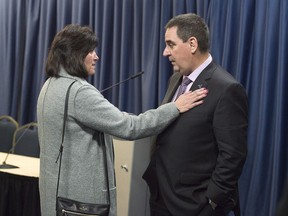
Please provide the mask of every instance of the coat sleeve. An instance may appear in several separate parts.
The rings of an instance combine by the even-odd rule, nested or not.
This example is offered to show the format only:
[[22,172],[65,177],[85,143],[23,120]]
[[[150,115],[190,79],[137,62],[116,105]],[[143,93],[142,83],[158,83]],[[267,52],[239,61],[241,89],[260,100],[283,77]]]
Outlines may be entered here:
[[92,86],[86,85],[80,87],[75,95],[74,104],[74,110],[77,120],[90,129],[99,131],[128,140],[137,139],[157,134],[161,132],[164,128],[179,116],[179,112],[174,103],[165,104],[155,109],[149,110],[139,115],[132,115],[121,111],[107,100],[103,96],[99,91]]
[[233,194],[237,187],[237,183],[242,171],[247,153],[247,139],[248,117],[248,109],[246,92],[240,83],[233,83],[225,89],[218,103],[214,114],[213,123],[213,128],[219,151],[218,154],[216,166],[212,175],[212,177],[207,190],[207,196],[212,200],[219,205],[225,204],[229,199],[233,199]]

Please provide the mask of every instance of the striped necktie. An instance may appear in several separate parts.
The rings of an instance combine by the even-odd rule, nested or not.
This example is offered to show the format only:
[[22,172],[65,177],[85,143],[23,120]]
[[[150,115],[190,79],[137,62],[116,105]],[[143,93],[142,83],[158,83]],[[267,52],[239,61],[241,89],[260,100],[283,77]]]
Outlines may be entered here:
[[181,84],[178,90],[178,92],[175,100],[182,94],[186,91],[187,86],[192,82],[188,77],[184,77],[184,79],[183,79]]

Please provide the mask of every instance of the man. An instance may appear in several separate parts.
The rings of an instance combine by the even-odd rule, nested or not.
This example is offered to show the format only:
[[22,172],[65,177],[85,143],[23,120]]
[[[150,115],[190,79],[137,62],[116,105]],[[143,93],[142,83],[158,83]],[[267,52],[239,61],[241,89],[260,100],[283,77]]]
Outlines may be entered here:
[[179,86],[182,80],[189,78],[190,83],[186,89],[193,91],[202,87],[208,88],[209,93],[203,104],[183,114],[171,125],[157,137],[156,148],[149,165],[143,176],[149,186],[151,194],[150,201],[151,216],[166,216],[170,215],[177,216],[224,216],[233,210],[236,216],[240,215],[239,200],[237,185],[247,154],[247,127],[248,123],[247,116],[247,98],[244,87],[227,72],[214,62],[209,52],[209,30],[202,18],[195,14],[183,14],[173,18],[167,23],[165,37],[166,46],[164,50],[163,55],[169,58],[175,72],[170,79],[168,89],[164,98],[163,103],[175,100],[179,90]]

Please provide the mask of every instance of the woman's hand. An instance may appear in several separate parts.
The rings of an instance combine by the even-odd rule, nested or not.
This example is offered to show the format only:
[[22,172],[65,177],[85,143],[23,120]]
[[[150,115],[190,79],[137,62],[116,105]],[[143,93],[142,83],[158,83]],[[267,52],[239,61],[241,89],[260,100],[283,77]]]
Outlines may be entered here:
[[176,106],[181,114],[203,103],[203,100],[200,100],[207,96],[208,92],[209,91],[205,88],[200,88],[202,89],[198,89],[192,92],[190,91],[183,94],[179,96],[179,97],[175,102]]

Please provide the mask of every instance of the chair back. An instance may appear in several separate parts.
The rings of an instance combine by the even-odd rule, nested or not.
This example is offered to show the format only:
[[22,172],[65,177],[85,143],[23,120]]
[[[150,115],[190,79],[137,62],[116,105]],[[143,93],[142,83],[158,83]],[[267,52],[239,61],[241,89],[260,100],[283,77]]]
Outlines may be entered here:
[[0,152],[7,152],[12,149],[13,141],[13,137],[14,133],[18,127],[18,123],[13,117],[6,115],[2,115],[4,116],[0,116]]
[[40,153],[40,149],[38,135],[38,127],[36,122],[32,122],[27,124],[26,124],[16,129],[16,130],[13,137],[13,148],[12,153],[27,156],[35,157],[39,157]]

